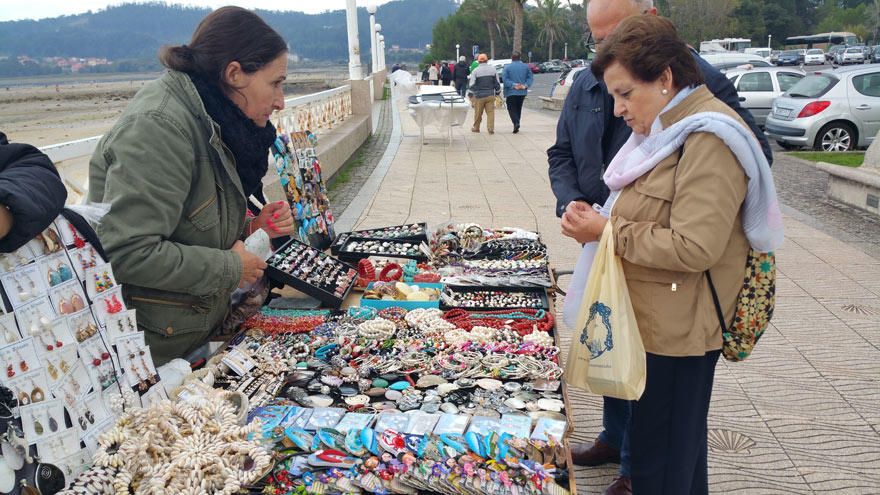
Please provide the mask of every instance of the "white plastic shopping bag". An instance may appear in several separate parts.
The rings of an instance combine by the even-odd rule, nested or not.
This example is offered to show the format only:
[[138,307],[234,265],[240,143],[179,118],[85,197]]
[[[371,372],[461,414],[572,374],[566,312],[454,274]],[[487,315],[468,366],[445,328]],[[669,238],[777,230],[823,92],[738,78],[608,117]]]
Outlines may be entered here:
[[565,370],[565,379],[568,384],[580,388],[587,389],[596,394],[628,400],[638,400],[644,391],[646,374],[645,351],[638,328],[620,259],[616,256],[611,223],[608,222],[596,250],[587,281],[578,306],[577,319]]

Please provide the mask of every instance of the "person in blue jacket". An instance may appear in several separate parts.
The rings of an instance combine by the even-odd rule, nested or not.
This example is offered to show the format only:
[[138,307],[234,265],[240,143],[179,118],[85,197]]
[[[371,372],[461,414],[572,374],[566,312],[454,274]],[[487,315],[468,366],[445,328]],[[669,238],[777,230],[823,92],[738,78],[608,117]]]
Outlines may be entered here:
[[[557,200],[556,213],[560,218],[571,202],[583,202],[589,205],[604,204],[610,192],[602,179],[605,168],[629,137],[631,131],[621,118],[614,117],[614,103],[605,86],[587,69],[578,73],[566,98],[557,126],[557,140],[547,151],[551,188]],[[603,430],[593,444],[571,445],[572,462],[578,465],[593,466],[614,462],[620,462],[619,476],[605,491],[605,495],[632,494],[628,436],[631,402],[605,396],[603,406]],[[627,17],[644,13],[657,14],[652,0],[592,0],[588,6],[588,24],[591,30],[592,47],[596,47]],[[768,161],[772,164],[772,153],[765,135],[757,126],[751,113],[739,105],[738,94],[730,81],[695,52],[691,50],[709,90],[738,114],[755,134]]]
[[32,145],[20,143],[9,143],[5,134],[0,131],[0,252],[8,253],[18,249],[46,229],[61,212],[67,198],[67,191],[52,161],[43,153]]
[[528,88],[533,84],[533,74],[527,65],[520,60],[520,53],[514,52],[511,57],[512,62],[504,66],[502,73],[502,77],[504,88],[504,95],[506,99],[506,104],[509,115],[514,127],[513,132],[515,134],[519,132],[521,119],[522,108],[524,100],[528,93]]

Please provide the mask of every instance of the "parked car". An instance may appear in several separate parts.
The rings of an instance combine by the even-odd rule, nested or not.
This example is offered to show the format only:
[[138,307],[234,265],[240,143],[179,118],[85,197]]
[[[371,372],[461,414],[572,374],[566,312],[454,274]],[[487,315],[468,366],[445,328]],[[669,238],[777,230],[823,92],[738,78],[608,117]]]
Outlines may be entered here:
[[841,58],[840,63],[842,65],[852,64],[856,63],[861,64],[865,62],[865,55],[863,47],[850,47],[843,51],[840,57]]
[[880,130],[880,66],[842,68],[809,74],[795,84],[784,94],[774,100],[771,112],[766,121],[765,128],[769,137],[776,140],[783,147],[808,147],[825,151],[848,151],[869,145]]
[[875,63],[880,62],[880,45],[875,45],[872,50],[872,53],[870,58],[870,62],[874,62]]
[[581,67],[587,64],[587,61],[583,59],[574,59],[568,62],[568,64],[573,68]]
[[775,65],[778,61],[778,57],[782,51],[778,50],[772,50],[769,57],[769,62]]
[[562,72],[564,68],[563,64],[558,64],[552,61],[548,61],[541,64],[542,68],[543,68],[544,72]]
[[577,73],[588,68],[588,66],[583,66],[581,67],[571,68],[561,73],[559,77],[551,89],[550,96],[564,99],[567,95],[574,81],[574,78]]
[[541,72],[539,67],[538,64],[532,63],[528,63],[527,65],[533,74],[536,74]]
[[824,51],[820,49],[811,49],[806,51],[804,62],[805,65],[824,65],[826,60]]
[[845,49],[847,45],[835,45],[830,47],[826,54],[826,61],[834,63],[838,63],[837,55]]
[[801,62],[798,51],[796,50],[788,50],[781,53],[778,57],[777,64],[778,66],[795,65],[799,65]]
[[771,109],[773,100],[786,91],[806,75],[803,71],[793,68],[784,68],[771,67],[767,68],[731,69],[724,74],[738,91],[740,104],[751,112],[759,126],[763,127]]

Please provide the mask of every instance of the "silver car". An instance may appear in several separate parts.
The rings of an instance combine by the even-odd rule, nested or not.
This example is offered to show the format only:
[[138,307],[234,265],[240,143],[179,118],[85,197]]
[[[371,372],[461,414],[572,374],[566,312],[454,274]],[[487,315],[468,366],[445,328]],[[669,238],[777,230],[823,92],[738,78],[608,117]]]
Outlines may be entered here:
[[763,127],[771,108],[773,100],[786,91],[806,75],[804,71],[795,68],[760,67],[762,68],[734,69],[729,70],[724,74],[733,84],[739,95],[740,105],[751,112],[759,126]]
[[864,63],[865,59],[865,52],[863,47],[851,47],[844,50],[840,55],[840,64],[843,65],[852,64],[856,63],[860,64]]
[[821,71],[809,74],[793,86],[784,94],[774,100],[771,113],[766,120],[765,129],[769,137],[785,148],[806,147],[827,151],[848,151],[869,145],[880,130],[880,66],[860,66]]

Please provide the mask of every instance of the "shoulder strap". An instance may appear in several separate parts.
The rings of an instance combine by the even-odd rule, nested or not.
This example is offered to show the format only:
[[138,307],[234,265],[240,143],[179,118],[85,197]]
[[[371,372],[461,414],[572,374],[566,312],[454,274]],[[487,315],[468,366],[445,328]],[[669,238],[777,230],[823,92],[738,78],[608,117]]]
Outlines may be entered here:
[[722,332],[726,332],[727,330],[723,313],[716,290],[713,283],[710,272],[711,271],[707,270],[704,272],[708,281],[711,293],[717,316],[718,317]]

